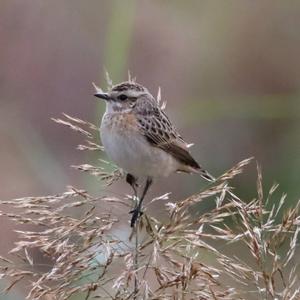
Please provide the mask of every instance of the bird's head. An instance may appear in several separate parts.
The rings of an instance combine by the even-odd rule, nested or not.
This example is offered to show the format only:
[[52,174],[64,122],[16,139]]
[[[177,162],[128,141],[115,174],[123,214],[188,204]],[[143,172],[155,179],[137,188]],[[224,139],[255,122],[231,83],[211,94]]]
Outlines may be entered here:
[[129,112],[132,110],[143,106],[154,105],[156,100],[154,98],[147,89],[143,86],[134,82],[126,81],[128,82],[123,82],[112,87],[111,91],[103,92],[101,89],[94,85],[96,92],[94,95],[98,98],[105,100],[108,113],[109,112],[123,112],[127,111]]

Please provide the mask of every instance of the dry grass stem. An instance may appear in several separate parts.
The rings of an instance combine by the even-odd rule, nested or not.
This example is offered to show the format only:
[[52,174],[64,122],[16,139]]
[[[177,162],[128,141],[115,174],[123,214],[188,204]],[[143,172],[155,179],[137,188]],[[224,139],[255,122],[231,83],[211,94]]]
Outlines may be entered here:
[[[271,187],[269,191],[264,191],[261,167],[257,167],[256,199],[246,200],[232,194],[230,180],[242,172],[252,159],[247,159],[237,164],[217,178],[215,182],[197,193],[177,202],[173,201],[169,193],[148,201],[148,206],[160,202],[167,216],[161,220],[145,213],[140,219],[132,240],[119,234],[120,222],[114,208],[122,206],[126,214],[134,199],[129,197],[92,196],[88,191],[69,186],[65,192],[55,195],[36,197],[27,197],[0,202],[6,210],[0,212],[1,218],[8,218],[16,224],[18,239],[6,258],[0,256],[0,278],[10,282],[2,293],[7,293],[18,286],[21,281],[31,285],[26,299],[70,299],[76,295],[83,299],[259,299],[300,299],[299,278],[299,254],[298,239],[300,228],[299,201],[295,206],[284,211],[283,205],[287,195],[277,196],[278,183]],[[64,119],[54,119],[54,121],[82,134],[86,140],[85,144],[79,145],[78,150],[103,151],[102,146],[98,145],[94,138],[98,130],[94,124],[64,114]],[[123,173],[114,167],[112,173],[105,170],[112,169],[110,165],[102,162],[100,166],[83,164],[72,167],[96,177],[105,184],[109,185],[123,177]],[[199,205],[204,203],[213,204],[213,208],[204,211],[199,209]],[[129,229],[130,224],[122,224]],[[162,97],[158,92],[158,101]]]

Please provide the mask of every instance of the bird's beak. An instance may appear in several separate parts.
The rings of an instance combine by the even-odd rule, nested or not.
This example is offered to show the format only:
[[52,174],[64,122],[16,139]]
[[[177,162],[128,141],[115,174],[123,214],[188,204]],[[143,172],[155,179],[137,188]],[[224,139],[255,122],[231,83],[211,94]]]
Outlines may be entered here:
[[108,100],[110,100],[110,98],[108,94],[106,93],[95,93],[94,96],[98,98],[100,98],[107,101]]
[[93,95],[96,97],[107,101],[110,100],[110,97],[108,93],[103,92],[103,90],[99,87],[96,86],[94,82],[93,85],[94,87],[96,91],[97,92]]

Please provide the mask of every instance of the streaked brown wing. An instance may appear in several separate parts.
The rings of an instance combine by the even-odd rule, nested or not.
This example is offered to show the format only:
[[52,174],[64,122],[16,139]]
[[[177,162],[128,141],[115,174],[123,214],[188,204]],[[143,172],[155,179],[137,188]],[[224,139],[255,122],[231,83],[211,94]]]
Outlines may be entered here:
[[187,146],[186,142],[184,141],[163,111],[159,109],[154,109],[151,114],[143,115],[138,116],[138,120],[140,127],[141,132],[145,137],[150,144],[159,148],[163,150],[171,155],[177,160],[183,164],[191,167],[195,169],[200,169],[199,165],[193,158],[189,152]]

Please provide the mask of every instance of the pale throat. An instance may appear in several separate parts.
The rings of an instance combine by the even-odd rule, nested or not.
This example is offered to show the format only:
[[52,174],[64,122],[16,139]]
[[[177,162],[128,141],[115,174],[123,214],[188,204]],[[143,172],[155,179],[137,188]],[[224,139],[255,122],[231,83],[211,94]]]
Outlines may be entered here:
[[122,104],[124,103],[116,102],[111,101],[106,103],[106,113],[108,114],[121,113],[128,113],[132,111],[132,109],[131,107],[127,107]]

